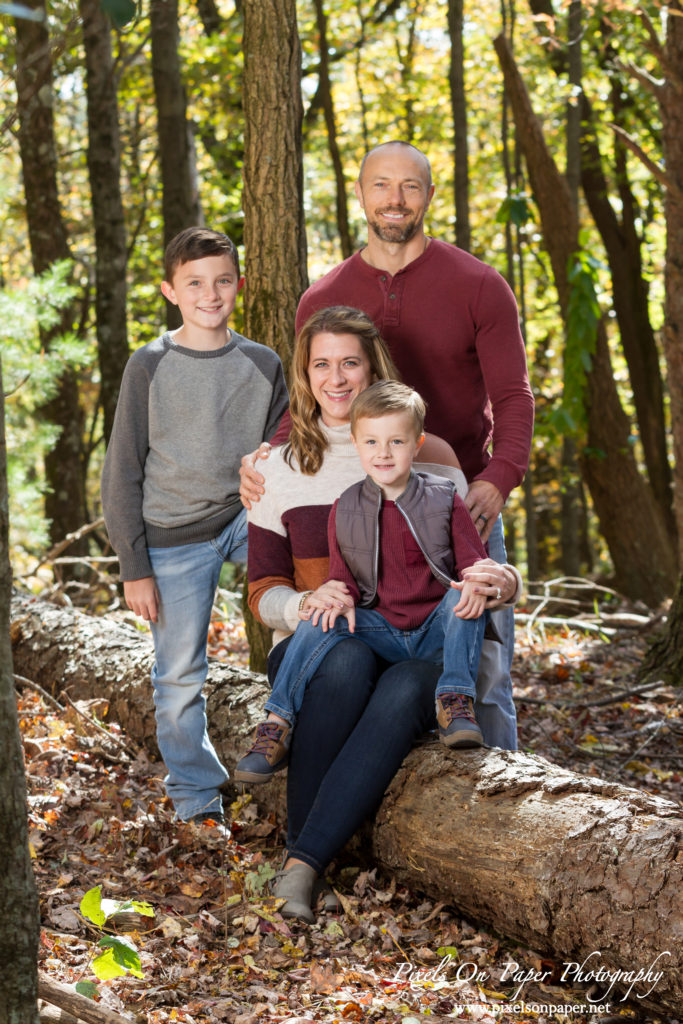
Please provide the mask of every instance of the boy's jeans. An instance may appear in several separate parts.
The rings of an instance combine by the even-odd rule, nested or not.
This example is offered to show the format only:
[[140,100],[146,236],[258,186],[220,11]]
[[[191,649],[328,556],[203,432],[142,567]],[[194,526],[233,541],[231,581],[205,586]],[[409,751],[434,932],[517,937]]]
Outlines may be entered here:
[[[393,663],[415,659],[443,664],[444,668],[436,687],[436,698],[445,692],[457,692],[475,698],[475,684],[488,612],[476,619],[459,619],[452,611],[460,599],[460,592],[449,587],[442,600],[421,626],[411,630],[402,630],[391,625],[375,610],[356,607],[355,635],[388,662]],[[309,622],[300,622],[277,673],[272,693],[265,705],[266,709],[293,723],[302,704],[306,686],[330,649],[349,635],[347,618],[341,616],[327,632]]]
[[218,758],[208,735],[205,702],[202,689],[208,671],[207,640],[212,607],[223,561],[246,562],[247,540],[246,510],[242,510],[213,541],[163,548],[149,548],[149,555],[160,598],[159,622],[151,624],[156,657],[151,676],[153,684],[158,743],[167,771],[165,785],[179,818],[187,820],[203,812],[219,814],[222,810],[219,788],[230,777]]

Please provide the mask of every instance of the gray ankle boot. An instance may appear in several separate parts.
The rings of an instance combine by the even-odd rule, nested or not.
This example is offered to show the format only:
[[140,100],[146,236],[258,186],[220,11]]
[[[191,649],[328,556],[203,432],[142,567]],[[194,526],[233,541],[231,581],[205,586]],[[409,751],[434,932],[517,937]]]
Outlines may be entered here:
[[287,870],[282,870],[276,873],[272,890],[274,897],[287,900],[279,911],[283,917],[292,917],[311,923],[316,922],[311,907],[313,885],[317,876],[315,869],[305,864],[294,864]]

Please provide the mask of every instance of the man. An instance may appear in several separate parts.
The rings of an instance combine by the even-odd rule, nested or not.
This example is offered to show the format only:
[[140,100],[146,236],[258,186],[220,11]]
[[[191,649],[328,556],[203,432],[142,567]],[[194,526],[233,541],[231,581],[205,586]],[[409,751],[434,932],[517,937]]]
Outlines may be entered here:
[[[505,563],[501,510],[511,490],[521,482],[528,463],[533,427],[533,403],[515,299],[505,280],[492,268],[455,246],[426,235],[423,221],[434,193],[429,162],[422,152],[406,142],[387,142],[374,148],[364,157],[355,190],[368,222],[368,244],[323,277],[303,294],[296,316],[297,332],[314,311],[341,303],[359,308],[374,320],[404,380],[425,398],[427,405],[426,429],[452,444],[470,485],[465,504],[492,558]],[[504,607],[492,614],[504,645],[486,641],[482,657],[477,694],[477,716],[488,744],[516,750],[516,721],[510,677],[514,624],[512,608]]]

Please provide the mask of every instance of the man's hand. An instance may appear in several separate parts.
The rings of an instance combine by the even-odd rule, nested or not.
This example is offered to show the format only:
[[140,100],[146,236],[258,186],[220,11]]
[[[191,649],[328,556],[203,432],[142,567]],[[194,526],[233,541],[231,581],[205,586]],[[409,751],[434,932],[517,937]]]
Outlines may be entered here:
[[502,494],[494,484],[484,480],[475,480],[470,486],[465,501],[483,543],[487,541],[498,516],[503,508],[504,500]]
[[261,494],[265,493],[264,483],[266,478],[255,469],[257,459],[265,459],[269,457],[271,450],[271,445],[267,442],[262,442],[258,449],[242,457],[240,469],[240,486],[239,493],[242,503],[247,510],[251,510],[252,502],[257,503],[260,499]]
[[[517,576],[512,570],[490,558],[478,561],[462,571],[462,581],[474,584],[474,592],[486,596],[486,609],[494,610],[500,607],[513,598],[516,593],[518,584]],[[457,589],[461,589],[462,583],[455,585]]]
[[147,621],[157,622],[160,599],[158,591],[153,577],[148,577],[124,582],[124,595],[126,603],[133,613]]
[[461,591],[460,600],[453,610],[456,616],[463,619],[472,619],[480,617],[484,612],[486,605],[486,596],[477,592],[473,583],[463,581],[457,584],[452,581],[451,585],[453,588]]

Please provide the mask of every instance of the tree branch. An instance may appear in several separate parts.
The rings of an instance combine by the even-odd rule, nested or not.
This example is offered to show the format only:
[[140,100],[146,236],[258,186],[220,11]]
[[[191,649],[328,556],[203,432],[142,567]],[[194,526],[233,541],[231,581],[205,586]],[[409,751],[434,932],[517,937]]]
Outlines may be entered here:
[[683,198],[683,193],[660,164],[648,157],[640,145],[631,135],[618,125],[613,123],[609,125],[612,130],[622,141],[627,148],[631,150],[660,183],[664,188],[677,195],[679,199]]

